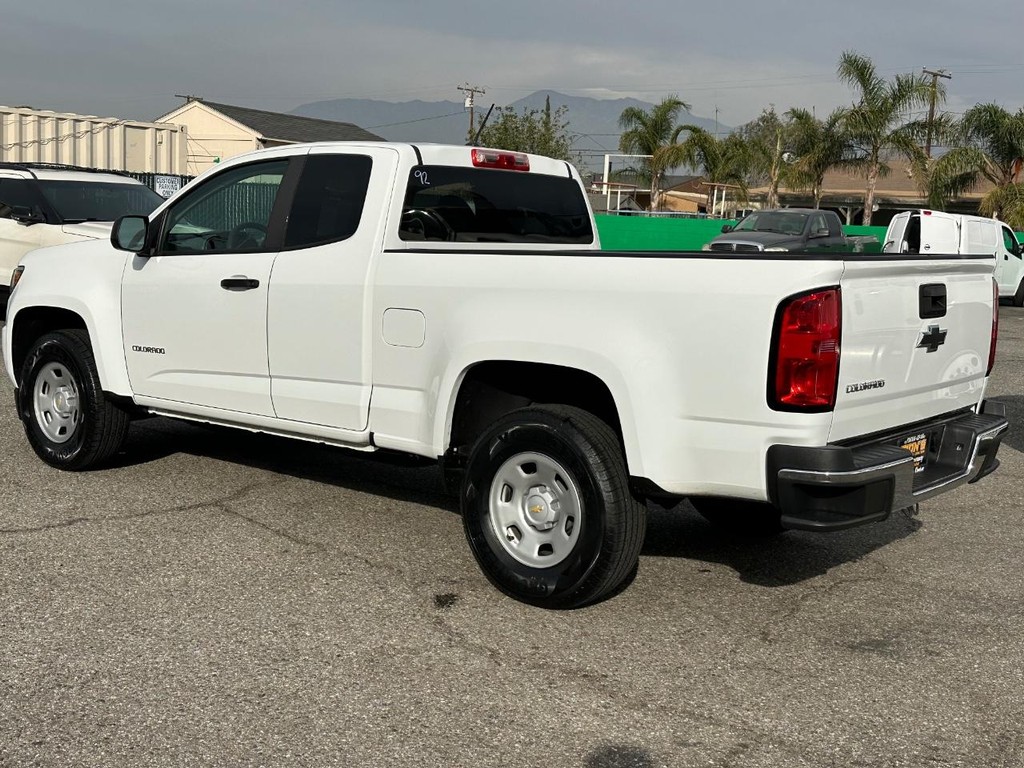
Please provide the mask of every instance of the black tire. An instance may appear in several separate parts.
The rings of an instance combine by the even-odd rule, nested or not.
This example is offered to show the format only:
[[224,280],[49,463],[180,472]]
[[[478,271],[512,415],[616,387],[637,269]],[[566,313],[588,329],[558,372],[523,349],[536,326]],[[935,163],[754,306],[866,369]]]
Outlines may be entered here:
[[[68,329],[45,334],[32,346],[22,367],[17,400],[18,412],[30,444],[38,456],[49,465],[63,470],[76,471],[85,470],[101,464],[115,454],[122,444],[129,427],[130,417],[126,412],[107,399],[101,388],[94,358],[87,333],[78,329]],[[58,394],[57,389],[72,395]]]
[[1014,306],[1019,307],[1024,306],[1024,279],[1022,279],[1016,291],[1012,301]]
[[786,529],[781,525],[781,513],[771,504],[742,500],[707,497],[696,497],[688,499],[696,510],[715,528],[723,533],[735,536],[750,538],[770,538],[783,533]]
[[[646,527],[646,506],[631,495],[622,449],[615,433],[607,424],[585,410],[567,406],[538,406],[512,411],[479,438],[471,453],[461,491],[461,504],[466,535],[472,551],[485,575],[499,590],[520,601],[545,608],[576,608],[609,596],[636,572]],[[499,510],[492,511],[492,496],[496,508],[503,504],[502,497],[509,489],[498,476],[509,466],[527,470],[522,484],[538,483],[503,508],[520,515],[526,534],[514,542],[514,524],[505,529],[505,542],[499,536]],[[550,531],[538,532],[526,518],[540,508],[557,519]],[[514,550],[545,538],[557,540],[558,551],[544,552],[545,543],[532,552]],[[530,455],[539,456],[544,466],[533,466],[537,479],[529,478]],[[554,471],[554,482],[544,485],[540,479],[545,471]],[[541,505],[530,506],[537,488],[543,488]],[[549,553],[556,564],[545,566]],[[526,457],[522,466],[515,463]]]

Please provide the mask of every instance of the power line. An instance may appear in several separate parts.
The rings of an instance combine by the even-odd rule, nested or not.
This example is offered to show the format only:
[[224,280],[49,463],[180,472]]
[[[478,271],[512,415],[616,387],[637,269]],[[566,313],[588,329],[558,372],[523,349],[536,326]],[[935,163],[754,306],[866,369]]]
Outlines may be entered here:
[[372,129],[404,125],[420,122],[439,119],[464,114],[464,109],[463,111],[447,113],[447,114],[433,116],[392,123],[369,126],[365,127],[368,129]]

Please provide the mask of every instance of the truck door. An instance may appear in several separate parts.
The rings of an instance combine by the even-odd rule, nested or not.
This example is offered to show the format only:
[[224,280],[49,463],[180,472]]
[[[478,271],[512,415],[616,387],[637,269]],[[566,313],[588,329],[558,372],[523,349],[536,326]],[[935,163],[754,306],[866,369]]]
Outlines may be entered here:
[[931,255],[954,255],[960,253],[960,235],[961,219],[957,216],[931,211],[922,211],[918,219],[920,223],[920,248],[909,252]]
[[906,211],[908,212],[902,212],[893,217],[887,230],[885,242],[883,246],[883,252],[888,253],[899,253],[906,252],[904,249],[904,236],[909,222],[912,215],[917,216],[915,212]]
[[374,260],[383,240],[383,215],[389,205],[398,159],[397,150],[367,145],[341,150],[329,147],[314,148],[306,157],[291,207],[283,248],[275,264],[270,287],[268,321],[268,349],[273,404],[278,418],[344,429],[365,430],[368,420],[371,385],[369,281]]
[[159,231],[155,256],[136,256],[123,274],[122,289],[123,339],[130,382],[137,397],[151,406],[159,399],[219,410],[273,416],[267,358],[267,296],[272,265],[277,254],[281,214],[274,209],[291,160],[279,157],[224,169],[172,202],[152,223]]

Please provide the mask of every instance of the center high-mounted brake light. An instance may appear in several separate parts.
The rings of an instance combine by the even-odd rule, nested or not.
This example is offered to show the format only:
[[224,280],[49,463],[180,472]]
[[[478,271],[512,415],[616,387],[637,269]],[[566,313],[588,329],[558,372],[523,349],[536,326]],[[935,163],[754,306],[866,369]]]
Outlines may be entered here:
[[839,364],[842,310],[840,288],[832,287],[792,297],[782,303],[777,316],[773,337],[773,363],[769,371],[768,394],[770,406],[777,410],[790,410],[811,412],[831,410],[835,406]]
[[472,162],[475,167],[492,168],[511,170],[530,171],[529,159],[527,154],[486,149],[474,148],[472,152]]

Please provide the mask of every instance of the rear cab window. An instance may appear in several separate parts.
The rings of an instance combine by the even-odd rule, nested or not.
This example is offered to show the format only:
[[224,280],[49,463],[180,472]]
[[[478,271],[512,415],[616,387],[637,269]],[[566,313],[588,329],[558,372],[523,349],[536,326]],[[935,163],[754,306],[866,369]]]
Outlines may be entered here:
[[432,165],[418,165],[409,172],[398,236],[404,241],[588,244],[595,242],[588,206],[579,185],[573,178],[508,170]]

